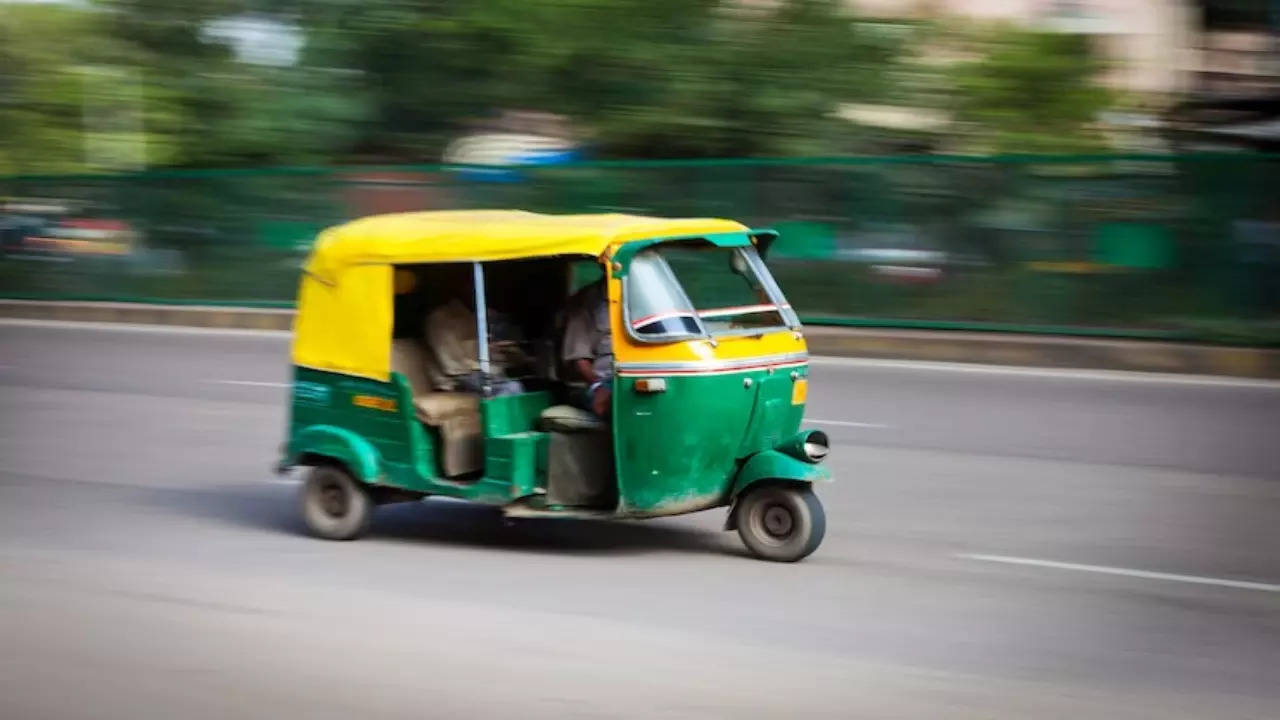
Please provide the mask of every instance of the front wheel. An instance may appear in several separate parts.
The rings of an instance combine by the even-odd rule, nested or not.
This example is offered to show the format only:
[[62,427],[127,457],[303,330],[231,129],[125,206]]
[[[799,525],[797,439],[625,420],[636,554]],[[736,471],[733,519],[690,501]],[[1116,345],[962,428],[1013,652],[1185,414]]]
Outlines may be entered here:
[[312,468],[301,490],[300,502],[304,520],[308,528],[314,535],[330,540],[350,540],[359,537],[367,528],[372,514],[373,502],[366,488],[341,467],[323,465]]
[[781,485],[765,485],[749,489],[746,495],[738,500],[735,512],[737,530],[744,544],[753,554],[762,559],[780,562],[795,562],[809,555],[817,549],[825,535],[825,515],[822,505],[809,486]]

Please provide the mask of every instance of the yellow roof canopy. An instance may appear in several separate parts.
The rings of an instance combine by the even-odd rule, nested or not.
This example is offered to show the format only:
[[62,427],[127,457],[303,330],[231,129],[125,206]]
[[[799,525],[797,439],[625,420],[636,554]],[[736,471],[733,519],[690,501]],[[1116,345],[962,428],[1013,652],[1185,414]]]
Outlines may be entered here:
[[480,211],[429,211],[370,216],[330,228],[320,234],[307,266],[308,273],[329,279],[337,268],[360,264],[397,264],[443,262],[488,261],[563,255],[601,256],[612,246],[637,240],[748,231],[747,227],[734,221],[718,219],[674,219],[617,214],[551,215],[511,210],[484,210]]
[[750,232],[746,226],[725,219],[672,219],[614,214],[578,215],[546,215],[520,211],[433,211],[370,216],[322,231],[308,261],[300,284],[292,354],[295,365],[383,380],[389,378],[394,288],[392,265],[445,262],[494,261],[568,255],[602,257],[610,248],[633,241]]

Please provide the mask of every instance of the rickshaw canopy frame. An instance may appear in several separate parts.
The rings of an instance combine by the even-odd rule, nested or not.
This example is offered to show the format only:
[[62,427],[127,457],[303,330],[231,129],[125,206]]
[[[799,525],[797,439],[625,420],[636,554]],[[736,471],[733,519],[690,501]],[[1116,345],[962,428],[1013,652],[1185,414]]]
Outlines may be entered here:
[[393,318],[393,266],[432,263],[471,263],[567,256],[586,256],[603,260],[630,243],[714,237],[716,244],[734,245],[770,241],[775,235],[767,231],[753,231],[736,221],[707,218],[666,218],[619,214],[551,215],[514,210],[416,211],[412,212],[369,216],[324,230],[320,235],[302,271],[291,358],[299,366],[385,381],[390,379],[390,352]]

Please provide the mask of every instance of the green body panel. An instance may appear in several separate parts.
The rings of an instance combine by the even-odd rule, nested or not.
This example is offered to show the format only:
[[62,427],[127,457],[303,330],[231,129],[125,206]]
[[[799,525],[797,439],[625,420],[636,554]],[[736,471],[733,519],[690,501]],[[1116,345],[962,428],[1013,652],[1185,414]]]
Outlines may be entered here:
[[546,461],[549,439],[548,434],[536,431],[539,414],[551,404],[551,393],[541,391],[490,398],[482,402],[483,427],[485,435],[485,478],[502,481],[507,489],[507,500],[533,495],[540,487],[545,487]]
[[[365,481],[402,486],[390,465],[409,465],[412,461],[410,428],[403,420],[404,412],[412,413],[412,407],[405,408],[401,389],[395,382],[386,383],[368,379],[299,367],[295,369],[288,457],[294,462],[305,453],[328,455],[345,462],[345,458],[327,452],[333,443],[317,445],[313,440],[330,437],[333,433],[316,433],[316,427],[339,429],[368,446],[377,460],[373,472],[349,466],[352,471],[360,473]],[[357,398],[373,398],[392,410],[356,405]]]
[[357,433],[332,425],[310,425],[297,432],[290,443],[295,459],[307,455],[315,455],[338,460],[344,465],[359,479],[368,483],[378,482],[381,464],[377,451]]
[[491,437],[531,431],[535,430],[540,413],[551,405],[551,394],[544,391],[502,396],[487,399],[482,403],[483,425],[486,437]]
[[487,438],[485,446],[485,473],[487,477],[503,481],[509,486],[510,499],[533,495],[545,484],[546,470],[546,460],[549,444],[548,433],[529,431]]
[[[754,405],[751,410],[750,420],[738,451],[738,457],[746,457],[753,453],[772,448],[795,432],[803,418],[804,405],[792,405],[791,398],[795,380],[790,377],[791,369],[770,374],[758,371],[750,375],[756,388]],[[807,378],[808,371],[807,367],[795,370],[799,378]]]
[[[804,405],[792,405],[793,369],[774,371],[752,370],[694,375],[664,375],[666,392],[638,393],[634,388],[635,377],[618,377],[615,382],[615,454],[620,488],[616,515],[638,517],[675,514],[724,505],[746,486],[764,479],[816,480],[830,477],[825,469],[787,456],[774,448],[797,433]],[[486,439],[484,477],[462,481],[443,477],[438,469],[435,431],[417,420],[409,384],[397,373],[386,382],[297,367],[291,407],[290,430],[284,465],[309,464],[318,456],[340,461],[365,483],[498,505],[545,492],[550,435],[536,430],[538,415],[552,402],[549,393],[537,392],[488,399],[481,404]],[[807,367],[794,369],[798,377],[807,377]]]
[[732,487],[731,498],[735,498],[744,490],[752,485],[762,481],[783,480],[808,483],[829,481],[831,477],[830,471],[823,465],[810,463],[796,458],[778,450],[766,450],[753,456],[743,465]]
[[[298,367],[295,371],[289,437],[285,460],[286,465],[298,464],[306,453],[331,457],[344,463],[365,482],[428,494],[443,495],[493,504],[506,503],[511,497],[511,482],[506,479],[486,477],[464,482],[449,480],[440,474],[434,433],[418,421],[412,402],[412,390],[402,375],[393,372],[390,383],[341,374]],[[333,438],[335,429],[344,436],[358,438],[370,451],[361,456],[339,455],[341,447]],[[366,464],[356,468],[348,458],[368,458],[370,452],[375,466],[371,471]],[[357,398],[376,399],[367,406],[357,403]]]
[[[614,398],[615,443],[619,484],[619,513],[632,515],[659,515],[686,512],[727,504],[743,459],[769,448],[796,432],[803,414],[803,405],[791,405],[793,382],[789,369],[770,374],[764,369],[713,374],[664,376],[667,390],[655,394],[635,391],[635,380],[648,375],[616,378]],[[807,367],[795,369],[800,378],[807,376]]]
[[675,237],[651,238],[629,242],[623,245],[616,250],[612,258],[618,266],[612,274],[616,277],[625,277],[629,269],[631,259],[637,254],[647,248],[657,244],[684,239],[690,239],[705,240],[718,247],[738,247],[751,245],[751,237],[766,237],[771,241],[777,234],[770,230],[751,230],[742,232],[718,233],[691,236],[687,238]]

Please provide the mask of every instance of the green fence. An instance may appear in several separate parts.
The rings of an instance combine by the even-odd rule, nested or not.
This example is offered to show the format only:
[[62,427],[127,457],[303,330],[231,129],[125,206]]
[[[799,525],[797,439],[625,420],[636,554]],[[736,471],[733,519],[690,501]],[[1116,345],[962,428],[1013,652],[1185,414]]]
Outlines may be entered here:
[[363,214],[412,209],[510,207],[549,212],[616,212],[729,217],[782,231],[769,263],[793,302],[809,322],[878,326],[1030,331],[1280,344],[1280,157],[1255,155],[984,157],[935,156],[699,161],[602,162],[529,170],[425,166],[150,172],[128,176],[0,177],[1,294],[10,297],[280,305],[291,302],[301,258],[317,228]]

